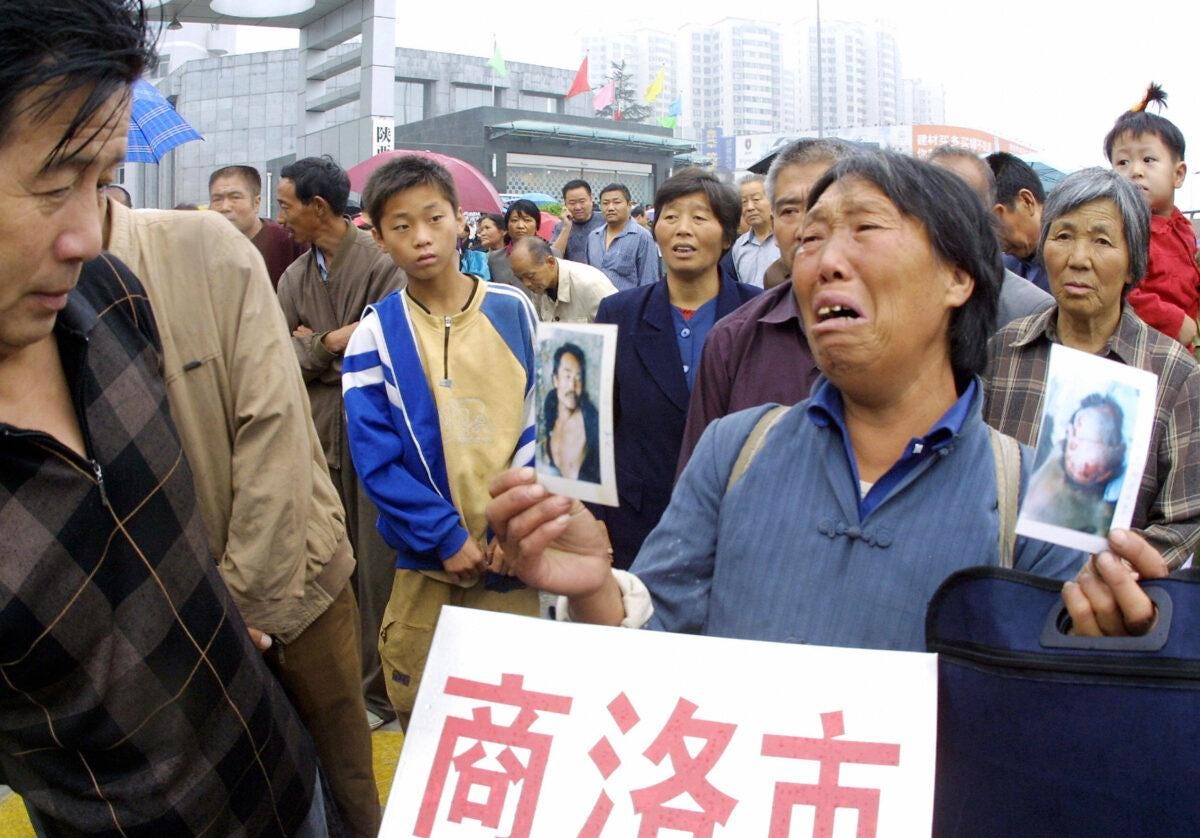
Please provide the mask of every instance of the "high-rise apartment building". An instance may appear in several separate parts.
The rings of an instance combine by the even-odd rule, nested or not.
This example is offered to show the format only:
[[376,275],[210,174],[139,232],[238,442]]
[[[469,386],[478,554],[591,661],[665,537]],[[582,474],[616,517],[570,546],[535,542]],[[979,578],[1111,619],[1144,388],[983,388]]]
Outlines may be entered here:
[[795,124],[784,129],[804,131],[873,125],[892,125],[899,121],[898,100],[901,77],[899,51],[894,34],[885,27],[856,22],[822,19],[819,28],[815,17],[789,24],[788,70],[796,74],[798,94]]
[[783,57],[780,30],[777,24],[733,18],[727,18],[711,25],[690,24],[681,29],[676,39],[676,52],[679,69],[679,87],[684,96],[681,123],[685,130],[719,126],[727,133],[762,133],[782,130]]
[[583,38],[591,60],[592,84],[600,84],[612,61],[625,60],[627,70],[635,76],[641,93],[660,66],[667,66],[667,89],[653,115],[660,116],[678,91],[683,105],[679,124],[686,135],[697,136],[701,130],[719,128],[725,135],[742,134],[835,132],[839,129],[918,123],[935,124],[945,122],[944,91],[940,85],[902,78],[900,49],[893,31],[887,24],[822,19],[806,18],[783,24],[728,17],[713,24],[689,23],[672,36],[656,30],[632,30],[617,34],[592,34]]
[[901,85],[899,101],[899,115],[901,123],[928,124],[945,124],[945,93],[943,85],[939,83],[932,83],[917,79],[904,79]]

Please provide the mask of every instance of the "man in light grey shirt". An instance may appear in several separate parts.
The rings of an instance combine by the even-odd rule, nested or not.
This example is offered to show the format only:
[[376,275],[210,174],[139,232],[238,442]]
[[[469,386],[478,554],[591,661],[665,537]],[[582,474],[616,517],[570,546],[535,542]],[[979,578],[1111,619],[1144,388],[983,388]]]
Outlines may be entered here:
[[752,174],[742,179],[739,185],[743,219],[751,228],[734,242],[731,255],[739,280],[762,289],[764,283],[764,276],[769,266],[781,257],[773,231],[773,219],[765,188],[765,180],[762,175]]

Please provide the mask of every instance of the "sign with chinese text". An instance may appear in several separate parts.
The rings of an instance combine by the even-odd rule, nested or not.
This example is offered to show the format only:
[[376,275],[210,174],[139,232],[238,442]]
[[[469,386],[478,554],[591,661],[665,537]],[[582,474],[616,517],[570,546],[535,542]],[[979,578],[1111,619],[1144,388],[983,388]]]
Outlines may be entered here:
[[699,153],[709,166],[717,167],[720,159],[720,149],[722,144],[723,132],[720,127],[708,127],[701,130],[701,142],[699,148]]
[[385,152],[394,150],[394,119],[389,117],[372,117],[372,156]]
[[987,132],[965,127],[955,126],[918,124],[912,126],[912,153],[917,157],[923,159],[939,146],[948,145],[969,150],[977,154],[989,154],[995,151],[1004,151],[1019,155],[1032,153],[1034,149]]
[[936,656],[746,641],[569,624],[447,607],[442,612],[384,818],[381,836],[582,836],[753,836],[818,838],[928,835],[931,829],[936,728]]

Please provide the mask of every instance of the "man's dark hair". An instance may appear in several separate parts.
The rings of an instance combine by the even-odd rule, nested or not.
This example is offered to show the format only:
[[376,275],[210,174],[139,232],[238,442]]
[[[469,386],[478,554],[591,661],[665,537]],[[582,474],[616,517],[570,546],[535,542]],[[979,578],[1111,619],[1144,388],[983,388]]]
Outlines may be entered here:
[[553,356],[553,366],[552,370],[553,374],[557,374],[563,356],[569,354],[574,356],[578,361],[580,368],[580,381],[583,392],[586,396],[586,356],[583,350],[578,345],[568,342],[561,345],[555,352]]
[[1185,157],[1185,140],[1181,131],[1171,121],[1160,115],[1148,112],[1147,107],[1152,103],[1157,103],[1161,106],[1165,106],[1167,96],[1160,86],[1151,83],[1142,101],[1119,117],[1104,139],[1104,147],[1106,158],[1111,164],[1113,147],[1118,139],[1127,134],[1135,138],[1144,135],[1156,136],[1161,140],[1175,158],[1173,162],[1183,161]]
[[580,179],[574,179],[567,182],[562,188],[561,192],[563,197],[566,197],[567,192],[580,188],[584,189],[590,198],[592,195],[592,190],[590,185],[587,181]]
[[632,202],[631,194],[630,191],[626,185],[619,183],[610,183],[601,190],[600,191],[601,200],[605,194],[611,192],[619,192],[623,194],[627,202]]
[[363,191],[362,204],[376,227],[382,229],[382,218],[389,200],[401,192],[421,186],[432,186],[449,204],[452,212],[457,213],[459,208],[459,198],[452,176],[443,165],[432,159],[416,155],[404,155],[384,163],[372,174]]
[[987,367],[987,342],[994,331],[1003,269],[1000,246],[992,226],[992,215],[969,186],[958,176],[935,165],[893,152],[872,152],[852,155],[838,162],[815,183],[808,197],[808,209],[812,208],[830,185],[844,178],[864,181],[875,186],[903,213],[922,225],[935,252],[947,262],[964,271],[974,279],[974,289],[968,300],[950,315],[950,360],[960,392],[974,376],[981,375]]
[[218,169],[210,175],[208,186],[211,192],[212,187],[216,180],[227,177],[239,177],[245,180],[249,186],[253,196],[261,195],[262,182],[261,177],[257,169],[248,165],[229,165]]
[[316,197],[323,198],[337,216],[344,214],[347,205],[350,188],[349,178],[344,171],[329,155],[318,157],[309,157],[298,160],[284,167],[281,172],[281,177],[292,181],[297,196],[303,204],[308,204]]
[[631,217],[636,218],[640,218],[646,215],[645,207],[641,204],[637,204],[631,208]]
[[728,185],[719,180],[711,171],[697,167],[688,167],[680,170],[663,182],[656,192],[654,197],[655,215],[652,223],[656,227],[667,204],[691,194],[703,193],[722,228],[725,241],[724,249],[728,249],[737,238],[737,229],[741,214],[740,196]]
[[541,212],[535,203],[527,199],[518,199],[508,206],[504,215],[504,225],[503,230],[507,233],[508,225],[511,218],[515,213],[519,212],[532,218],[535,224],[535,236],[540,227],[541,219]]
[[153,36],[147,31],[144,4],[139,0],[49,0],[32,4],[26,0],[0,0],[0,143],[6,143],[19,117],[28,114],[35,121],[44,120],[70,96],[82,92],[86,96],[45,162],[47,166],[63,161],[66,149],[111,96],[128,89],[154,61]]
[[542,265],[548,257],[555,256],[550,244],[538,236],[534,235],[517,240],[513,245],[512,255],[515,255],[518,249],[525,251],[532,262],[537,265]]
[[1026,189],[1031,193],[1038,204],[1045,204],[1045,190],[1040,178],[1029,164],[1009,152],[998,151],[990,154],[985,158],[994,175],[996,188],[996,201],[1012,209],[1021,190]]

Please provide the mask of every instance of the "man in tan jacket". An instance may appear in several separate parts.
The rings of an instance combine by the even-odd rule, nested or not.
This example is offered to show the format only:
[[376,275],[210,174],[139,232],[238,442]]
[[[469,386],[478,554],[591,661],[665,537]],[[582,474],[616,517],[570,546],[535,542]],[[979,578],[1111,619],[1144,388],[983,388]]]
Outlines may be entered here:
[[405,277],[367,232],[357,229],[344,215],[349,193],[349,178],[330,158],[304,158],[283,168],[277,191],[280,221],[298,242],[312,245],[309,251],[290,265],[279,280],[278,295],[308,391],[314,421],[333,480],[345,509],[347,530],[358,561],[355,583],[360,609],[364,690],[368,710],[384,722],[395,717],[382,680],[378,649],[378,636],[395,572],[396,551],[387,545],[376,528],[378,511],[356,475],[347,440],[342,395],[342,355],[364,308],[403,286]]
[[262,258],[252,244],[221,216],[210,212],[132,211],[108,199],[104,232],[105,246],[143,280],[160,332],[169,404],[191,467],[196,496],[213,557],[244,619],[280,679],[316,745],[342,818],[354,836],[376,835],[380,815],[361,688],[359,617],[350,577],[355,564],[341,506],[329,476],[309,410],[308,400]]

